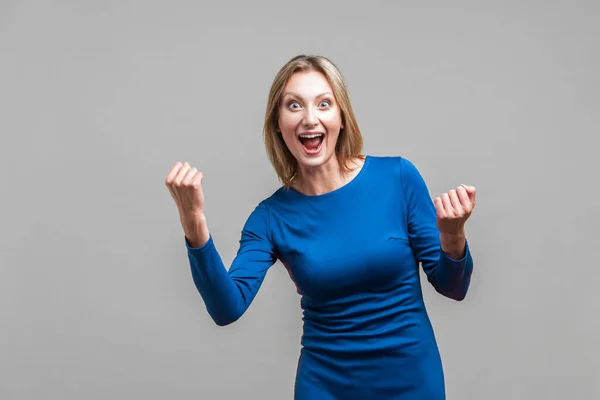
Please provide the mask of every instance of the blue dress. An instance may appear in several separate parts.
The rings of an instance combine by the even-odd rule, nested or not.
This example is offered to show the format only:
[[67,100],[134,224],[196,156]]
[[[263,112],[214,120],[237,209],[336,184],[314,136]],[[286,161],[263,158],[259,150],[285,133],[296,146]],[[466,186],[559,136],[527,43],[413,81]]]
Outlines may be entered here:
[[229,270],[223,264],[212,237],[201,248],[192,248],[185,239],[194,282],[210,315],[217,325],[227,325],[241,317],[254,299],[269,268],[278,260],[286,267],[300,294],[303,317],[303,331],[294,392],[296,400],[383,399],[445,399],[444,375],[435,336],[422,297],[419,270],[420,262],[429,281],[440,294],[461,301],[468,290],[473,264],[468,244],[463,259],[450,259],[441,249],[435,209],[424,180],[414,165],[403,157],[367,156],[362,168],[352,181],[333,192],[312,197],[282,187],[257,205],[247,220],[242,231],[239,250]]

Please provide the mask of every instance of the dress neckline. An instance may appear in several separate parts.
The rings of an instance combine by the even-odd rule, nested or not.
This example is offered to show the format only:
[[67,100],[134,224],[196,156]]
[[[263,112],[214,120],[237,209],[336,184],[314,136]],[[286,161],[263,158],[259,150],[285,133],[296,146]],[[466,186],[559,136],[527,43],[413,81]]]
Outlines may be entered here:
[[358,173],[348,182],[338,188],[333,190],[326,193],[315,195],[310,195],[302,193],[298,191],[291,187],[289,187],[289,193],[290,193],[297,197],[311,200],[312,199],[321,199],[331,197],[349,190],[359,182],[362,177],[365,173],[371,158],[369,155],[366,155],[363,163]]

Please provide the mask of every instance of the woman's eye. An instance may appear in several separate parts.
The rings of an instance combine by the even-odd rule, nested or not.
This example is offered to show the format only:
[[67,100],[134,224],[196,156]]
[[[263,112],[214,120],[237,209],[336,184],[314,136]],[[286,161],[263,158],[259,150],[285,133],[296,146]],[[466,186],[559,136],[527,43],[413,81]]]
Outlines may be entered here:
[[288,107],[295,109],[296,109],[300,107],[300,104],[296,101],[290,101],[292,102],[288,103]]
[[330,102],[328,100],[324,100],[320,102],[320,106],[322,107],[326,107],[330,105]]

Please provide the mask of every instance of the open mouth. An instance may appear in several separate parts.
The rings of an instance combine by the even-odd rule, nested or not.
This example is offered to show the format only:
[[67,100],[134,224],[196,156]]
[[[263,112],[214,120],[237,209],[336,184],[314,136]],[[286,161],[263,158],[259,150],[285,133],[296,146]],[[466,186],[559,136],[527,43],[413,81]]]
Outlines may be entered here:
[[315,153],[319,151],[323,142],[324,138],[324,133],[316,133],[314,134],[302,134],[298,136],[299,139],[304,149],[308,153]]

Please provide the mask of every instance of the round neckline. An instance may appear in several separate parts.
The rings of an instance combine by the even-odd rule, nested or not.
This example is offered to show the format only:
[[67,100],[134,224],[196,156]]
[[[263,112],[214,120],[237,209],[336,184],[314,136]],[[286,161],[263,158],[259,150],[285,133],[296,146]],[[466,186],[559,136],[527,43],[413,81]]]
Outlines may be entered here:
[[338,188],[333,190],[326,193],[315,195],[310,195],[302,193],[290,186],[288,191],[299,197],[311,200],[314,199],[321,199],[336,195],[337,194],[346,190],[357,184],[364,174],[369,163],[371,158],[369,155],[365,155],[365,159],[362,165],[360,170],[353,179]]

